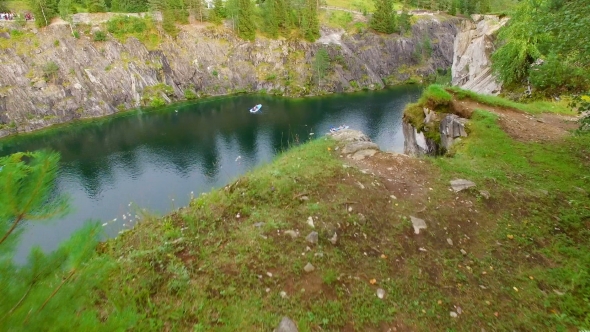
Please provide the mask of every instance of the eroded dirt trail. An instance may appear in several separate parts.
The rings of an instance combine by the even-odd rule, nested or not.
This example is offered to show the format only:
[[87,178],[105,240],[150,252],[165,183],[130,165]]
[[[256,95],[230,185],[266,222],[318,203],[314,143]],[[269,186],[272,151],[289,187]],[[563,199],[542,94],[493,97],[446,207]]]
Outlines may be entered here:
[[517,140],[527,142],[542,142],[553,141],[562,139],[577,128],[577,118],[569,116],[552,113],[545,113],[534,115],[528,114],[514,109],[499,107],[493,107],[470,100],[458,100],[453,103],[453,107],[455,107],[460,114],[468,113],[469,114],[476,110],[485,110],[499,115],[499,126],[511,137]]

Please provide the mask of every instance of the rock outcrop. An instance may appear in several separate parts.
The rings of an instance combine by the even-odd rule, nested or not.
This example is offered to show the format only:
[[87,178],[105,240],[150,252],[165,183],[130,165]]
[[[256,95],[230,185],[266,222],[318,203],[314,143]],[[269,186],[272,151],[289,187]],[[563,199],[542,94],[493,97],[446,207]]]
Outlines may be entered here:
[[[438,69],[451,67],[453,57],[453,43],[456,33],[456,19],[441,20],[438,16],[421,16],[412,29],[411,37],[396,35],[382,35],[366,32],[350,35],[338,30],[323,29],[320,41],[313,43],[296,40],[258,38],[254,43],[240,40],[230,31],[222,27],[195,25],[184,26],[176,39],[163,35],[156,45],[143,43],[132,36],[120,41],[108,34],[106,41],[94,41],[92,32],[105,27],[96,24],[75,26],[81,38],[74,38],[68,25],[56,24],[40,30],[31,28],[3,42],[0,57],[0,137],[20,132],[25,132],[76,119],[98,117],[141,106],[153,106],[179,100],[234,93],[264,91],[274,94],[297,96],[382,88],[385,82],[402,82],[412,77],[430,75]],[[325,48],[330,56],[331,66],[327,76],[318,85],[311,64],[319,48]],[[431,41],[431,58],[416,57],[416,53],[427,39]],[[88,22],[87,17],[81,17],[80,22]]]
[[[424,112],[426,115],[424,120],[425,128],[436,131],[430,135],[426,135],[425,132],[419,130],[406,120],[402,122],[404,137],[404,152],[409,155],[414,156],[432,155],[433,156],[445,153],[450,150],[453,145],[462,138],[467,136],[467,132],[465,126],[469,120],[454,114],[437,113],[426,108]],[[434,136],[441,139],[433,139]]]
[[431,139],[426,137],[423,132],[418,131],[413,125],[403,120],[402,126],[404,137],[404,153],[408,155],[417,157],[427,155],[437,155],[438,147],[435,141]]
[[467,119],[462,118],[454,114],[446,114],[442,120],[439,127],[440,135],[441,140],[440,145],[444,150],[448,151],[454,143],[462,137],[467,137],[467,133],[465,129],[465,124],[467,123]]
[[495,33],[508,22],[508,17],[502,18],[491,15],[472,15],[473,21],[469,20],[462,21],[460,28],[454,43],[454,56],[452,68],[452,84],[459,87],[479,93],[495,95],[499,93],[501,89],[501,83],[496,79],[492,73],[490,57],[494,50],[494,45]]
[[344,129],[329,134],[333,139],[341,144],[342,150],[341,148],[342,154],[351,159],[356,160],[362,160],[371,157],[380,151],[377,144],[371,142],[370,138],[360,131],[351,129]]

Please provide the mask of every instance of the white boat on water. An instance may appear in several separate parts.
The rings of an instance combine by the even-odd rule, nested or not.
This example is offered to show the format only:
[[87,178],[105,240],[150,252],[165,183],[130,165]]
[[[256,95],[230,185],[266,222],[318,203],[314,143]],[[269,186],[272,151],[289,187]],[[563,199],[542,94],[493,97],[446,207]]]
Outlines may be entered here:
[[255,106],[249,110],[251,114],[252,113],[256,113],[261,109],[262,105],[260,104],[259,104]]

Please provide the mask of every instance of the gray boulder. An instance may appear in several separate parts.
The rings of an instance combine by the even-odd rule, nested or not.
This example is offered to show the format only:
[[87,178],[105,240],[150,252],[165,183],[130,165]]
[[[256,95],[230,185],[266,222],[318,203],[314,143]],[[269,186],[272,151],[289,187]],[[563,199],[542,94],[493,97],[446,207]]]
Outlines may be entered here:
[[450,181],[451,186],[453,190],[453,191],[458,192],[473,187],[477,185],[473,182],[468,180],[462,179],[456,179]]
[[344,129],[331,133],[327,134],[332,137],[335,140],[341,142],[358,142],[356,141],[365,142],[371,142],[370,138],[360,131],[351,129]]
[[298,332],[297,326],[296,325],[291,319],[287,317],[283,317],[279,325],[273,332]]
[[345,154],[349,154],[354,153],[361,150],[372,149],[377,150],[379,149],[378,145],[372,142],[366,141],[357,141],[349,143],[343,148],[342,153]]

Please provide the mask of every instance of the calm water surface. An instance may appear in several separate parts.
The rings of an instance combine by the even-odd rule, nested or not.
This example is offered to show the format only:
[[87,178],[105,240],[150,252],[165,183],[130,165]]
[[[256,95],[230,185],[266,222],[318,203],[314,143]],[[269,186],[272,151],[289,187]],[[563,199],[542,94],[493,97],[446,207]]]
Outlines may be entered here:
[[[252,95],[236,96],[206,100],[147,112],[139,110],[89,123],[78,123],[39,133],[0,140],[0,157],[18,151],[30,151],[43,148],[58,151],[61,155],[61,164],[57,184],[57,192],[69,195],[72,212],[63,218],[42,224],[24,224],[16,259],[23,262],[32,246],[37,245],[46,250],[52,250],[87,220],[91,219],[106,223],[105,229],[108,236],[115,236],[118,232],[139,222],[139,210],[144,208],[153,213],[162,214],[188,203],[191,193],[199,194],[224,185],[257,165],[270,161],[276,153],[287,148],[290,142],[306,140],[324,135],[330,127],[344,124],[364,132],[384,150],[403,152],[403,138],[400,118],[405,105],[418,99],[422,88],[415,86],[407,86],[388,90],[299,99]],[[250,114],[247,110],[258,103],[263,104],[262,114]]]

